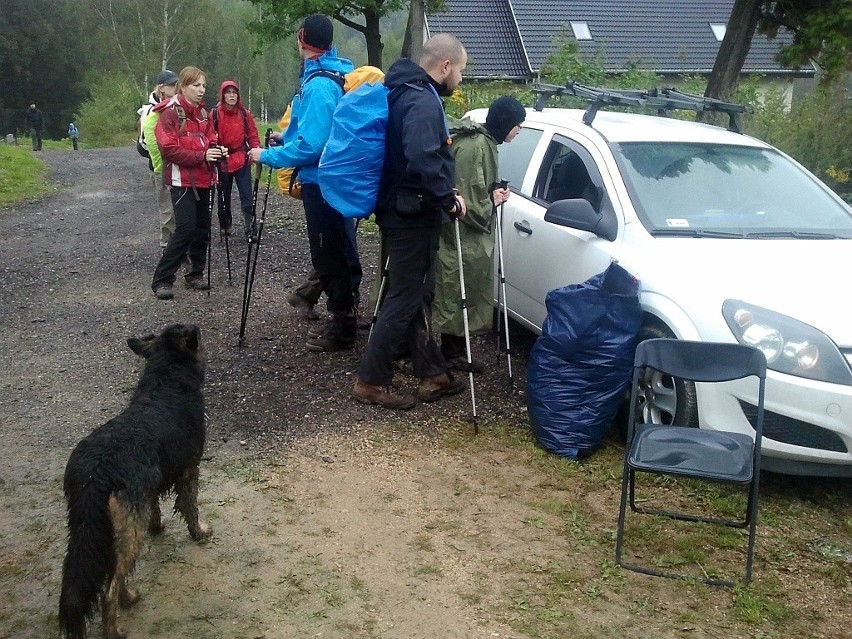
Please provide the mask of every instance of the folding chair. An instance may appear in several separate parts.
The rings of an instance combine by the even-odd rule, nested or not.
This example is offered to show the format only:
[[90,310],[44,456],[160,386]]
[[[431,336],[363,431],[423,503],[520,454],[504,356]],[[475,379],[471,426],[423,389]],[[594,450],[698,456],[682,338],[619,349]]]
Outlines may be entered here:
[[[710,584],[732,586],[734,581],[710,577],[705,571],[703,578],[626,563],[622,558],[628,495],[631,510],[636,513],[661,516],[682,521],[701,522],[737,528],[748,528],[748,544],[744,583],[751,581],[755,535],[764,412],[764,391],[766,375],[766,359],[762,352],[753,347],[729,343],[696,342],[672,339],[652,339],[640,343],[635,353],[627,438],[624,461],[616,546],[616,563],[626,569],[651,575],[673,578],[694,579]],[[654,389],[642,388],[643,372],[647,367],[680,379],[698,382],[724,382],[751,377],[757,377],[757,416],[753,434],[720,430],[704,430],[677,424],[667,425],[637,423],[637,406],[643,396]],[[661,475],[737,485],[747,490],[748,499],[743,519],[733,519],[705,514],[674,511],[639,505],[636,498],[636,473]],[[643,481],[643,494],[649,490]]]

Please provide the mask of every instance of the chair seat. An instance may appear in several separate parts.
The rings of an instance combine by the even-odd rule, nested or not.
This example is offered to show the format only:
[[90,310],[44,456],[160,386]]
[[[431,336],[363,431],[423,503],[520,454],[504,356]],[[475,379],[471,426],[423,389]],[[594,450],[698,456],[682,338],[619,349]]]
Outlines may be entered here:
[[751,482],[753,469],[752,462],[754,447],[753,439],[749,435],[738,433],[713,431],[677,426],[638,425],[628,458],[628,465],[635,470],[697,477],[713,481],[722,481],[746,484]]

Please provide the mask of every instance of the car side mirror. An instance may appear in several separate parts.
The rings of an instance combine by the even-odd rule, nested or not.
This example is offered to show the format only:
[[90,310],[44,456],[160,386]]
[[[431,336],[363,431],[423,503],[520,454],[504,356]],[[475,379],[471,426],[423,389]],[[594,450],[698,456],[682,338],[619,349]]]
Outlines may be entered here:
[[617,222],[613,215],[607,216],[595,210],[591,203],[585,199],[568,199],[555,201],[546,210],[544,220],[551,223],[593,233],[604,240],[613,241],[617,238]]

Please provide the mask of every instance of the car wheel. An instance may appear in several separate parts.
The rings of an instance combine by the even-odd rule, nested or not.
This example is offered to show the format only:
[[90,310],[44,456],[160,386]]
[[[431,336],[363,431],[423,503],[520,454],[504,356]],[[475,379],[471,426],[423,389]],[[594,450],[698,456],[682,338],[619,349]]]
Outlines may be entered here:
[[[675,424],[698,427],[697,397],[695,387],[692,382],[672,377],[651,369],[647,369],[640,374],[638,403],[636,414],[638,423]],[[650,323],[643,326],[639,334],[639,342],[655,338],[674,338],[673,333],[666,327],[658,323]],[[623,438],[626,437],[631,397],[628,396],[622,404],[616,417],[616,424]]]
[[[651,369],[647,369],[640,374],[637,413],[643,423],[666,424],[677,424],[698,427],[697,401],[694,383],[660,373]],[[654,338],[673,338],[674,336],[668,329],[657,324],[647,324],[640,330],[639,342]]]

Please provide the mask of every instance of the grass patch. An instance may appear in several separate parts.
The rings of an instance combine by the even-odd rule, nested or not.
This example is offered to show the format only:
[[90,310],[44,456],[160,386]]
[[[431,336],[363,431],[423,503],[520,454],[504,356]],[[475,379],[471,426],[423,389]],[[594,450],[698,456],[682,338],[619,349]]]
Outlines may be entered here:
[[38,198],[50,190],[50,186],[45,180],[45,166],[27,146],[2,144],[0,148],[0,206]]

